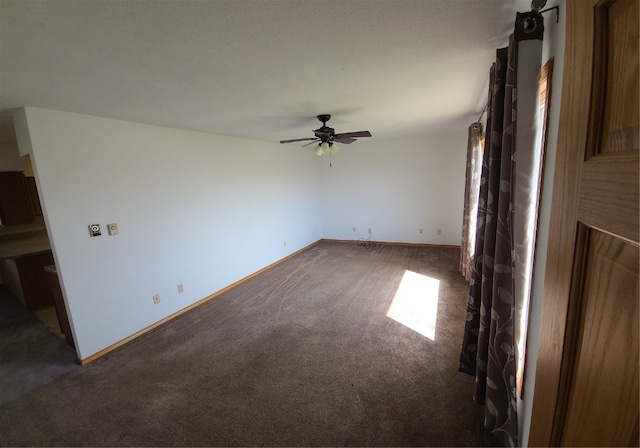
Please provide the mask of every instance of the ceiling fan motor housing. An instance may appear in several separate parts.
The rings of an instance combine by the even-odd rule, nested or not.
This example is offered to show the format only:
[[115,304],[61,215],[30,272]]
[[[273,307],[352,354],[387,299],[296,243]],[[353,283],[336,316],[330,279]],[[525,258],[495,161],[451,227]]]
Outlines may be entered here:
[[332,140],[335,134],[334,129],[326,126],[324,126],[314,131],[316,137],[320,139],[324,142],[328,142]]

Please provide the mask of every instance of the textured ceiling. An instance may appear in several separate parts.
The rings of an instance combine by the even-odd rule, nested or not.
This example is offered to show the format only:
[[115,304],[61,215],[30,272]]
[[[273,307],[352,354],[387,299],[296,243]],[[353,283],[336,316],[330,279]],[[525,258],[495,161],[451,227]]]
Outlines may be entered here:
[[339,132],[366,130],[381,138],[429,132],[476,118],[485,100],[489,69],[496,48],[505,45],[517,11],[528,10],[529,1],[479,0],[182,0],[46,0],[0,0],[0,116],[19,106],[42,107],[139,122],[270,141],[311,136],[310,131],[321,124],[313,116],[322,113],[334,114],[330,124]]

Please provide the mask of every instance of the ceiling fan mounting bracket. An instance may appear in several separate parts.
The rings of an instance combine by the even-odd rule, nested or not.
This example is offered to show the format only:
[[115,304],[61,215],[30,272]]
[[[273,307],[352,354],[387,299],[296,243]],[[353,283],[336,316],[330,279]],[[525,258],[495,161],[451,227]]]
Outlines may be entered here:
[[329,114],[322,114],[317,116],[318,120],[322,122],[324,126],[325,124],[326,126],[326,122],[331,118],[331,115]]

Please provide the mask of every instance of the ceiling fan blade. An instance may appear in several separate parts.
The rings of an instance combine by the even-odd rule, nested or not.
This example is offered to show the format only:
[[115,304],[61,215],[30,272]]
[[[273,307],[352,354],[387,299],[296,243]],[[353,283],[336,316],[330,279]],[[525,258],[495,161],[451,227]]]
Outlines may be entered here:
[[371,137],[371,133],[368,131],[359,131],[357,132],[350,132],[337,134],[336,133],[335,138],[349,137]]
[[281,140],[280,143],[285,143],[298,142],[303,141],[316,140],[316,138],[303,138],[299,139],[295,139],[285,140]]
[[334,141],[339,142],[342,144],[349,144],[355,141],[357,141],[357,139],[355,138],[340,136],[336,136],[334,139]]
[[310,142],[301,146],[301,147],[305,147],[311,145],[320,141],[320,139],[312,139],[314,140]]

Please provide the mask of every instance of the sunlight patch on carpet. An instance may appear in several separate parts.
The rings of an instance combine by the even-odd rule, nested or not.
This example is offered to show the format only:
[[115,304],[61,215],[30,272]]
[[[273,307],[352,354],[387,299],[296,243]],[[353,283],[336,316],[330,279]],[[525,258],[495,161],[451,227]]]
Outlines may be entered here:
[[392,302],[387,312],[387,316],[405,326],[428,338],[435,342],[435,334],[438,304],[439,286],[439,280],[433,278],[422,274],[406,270]]

